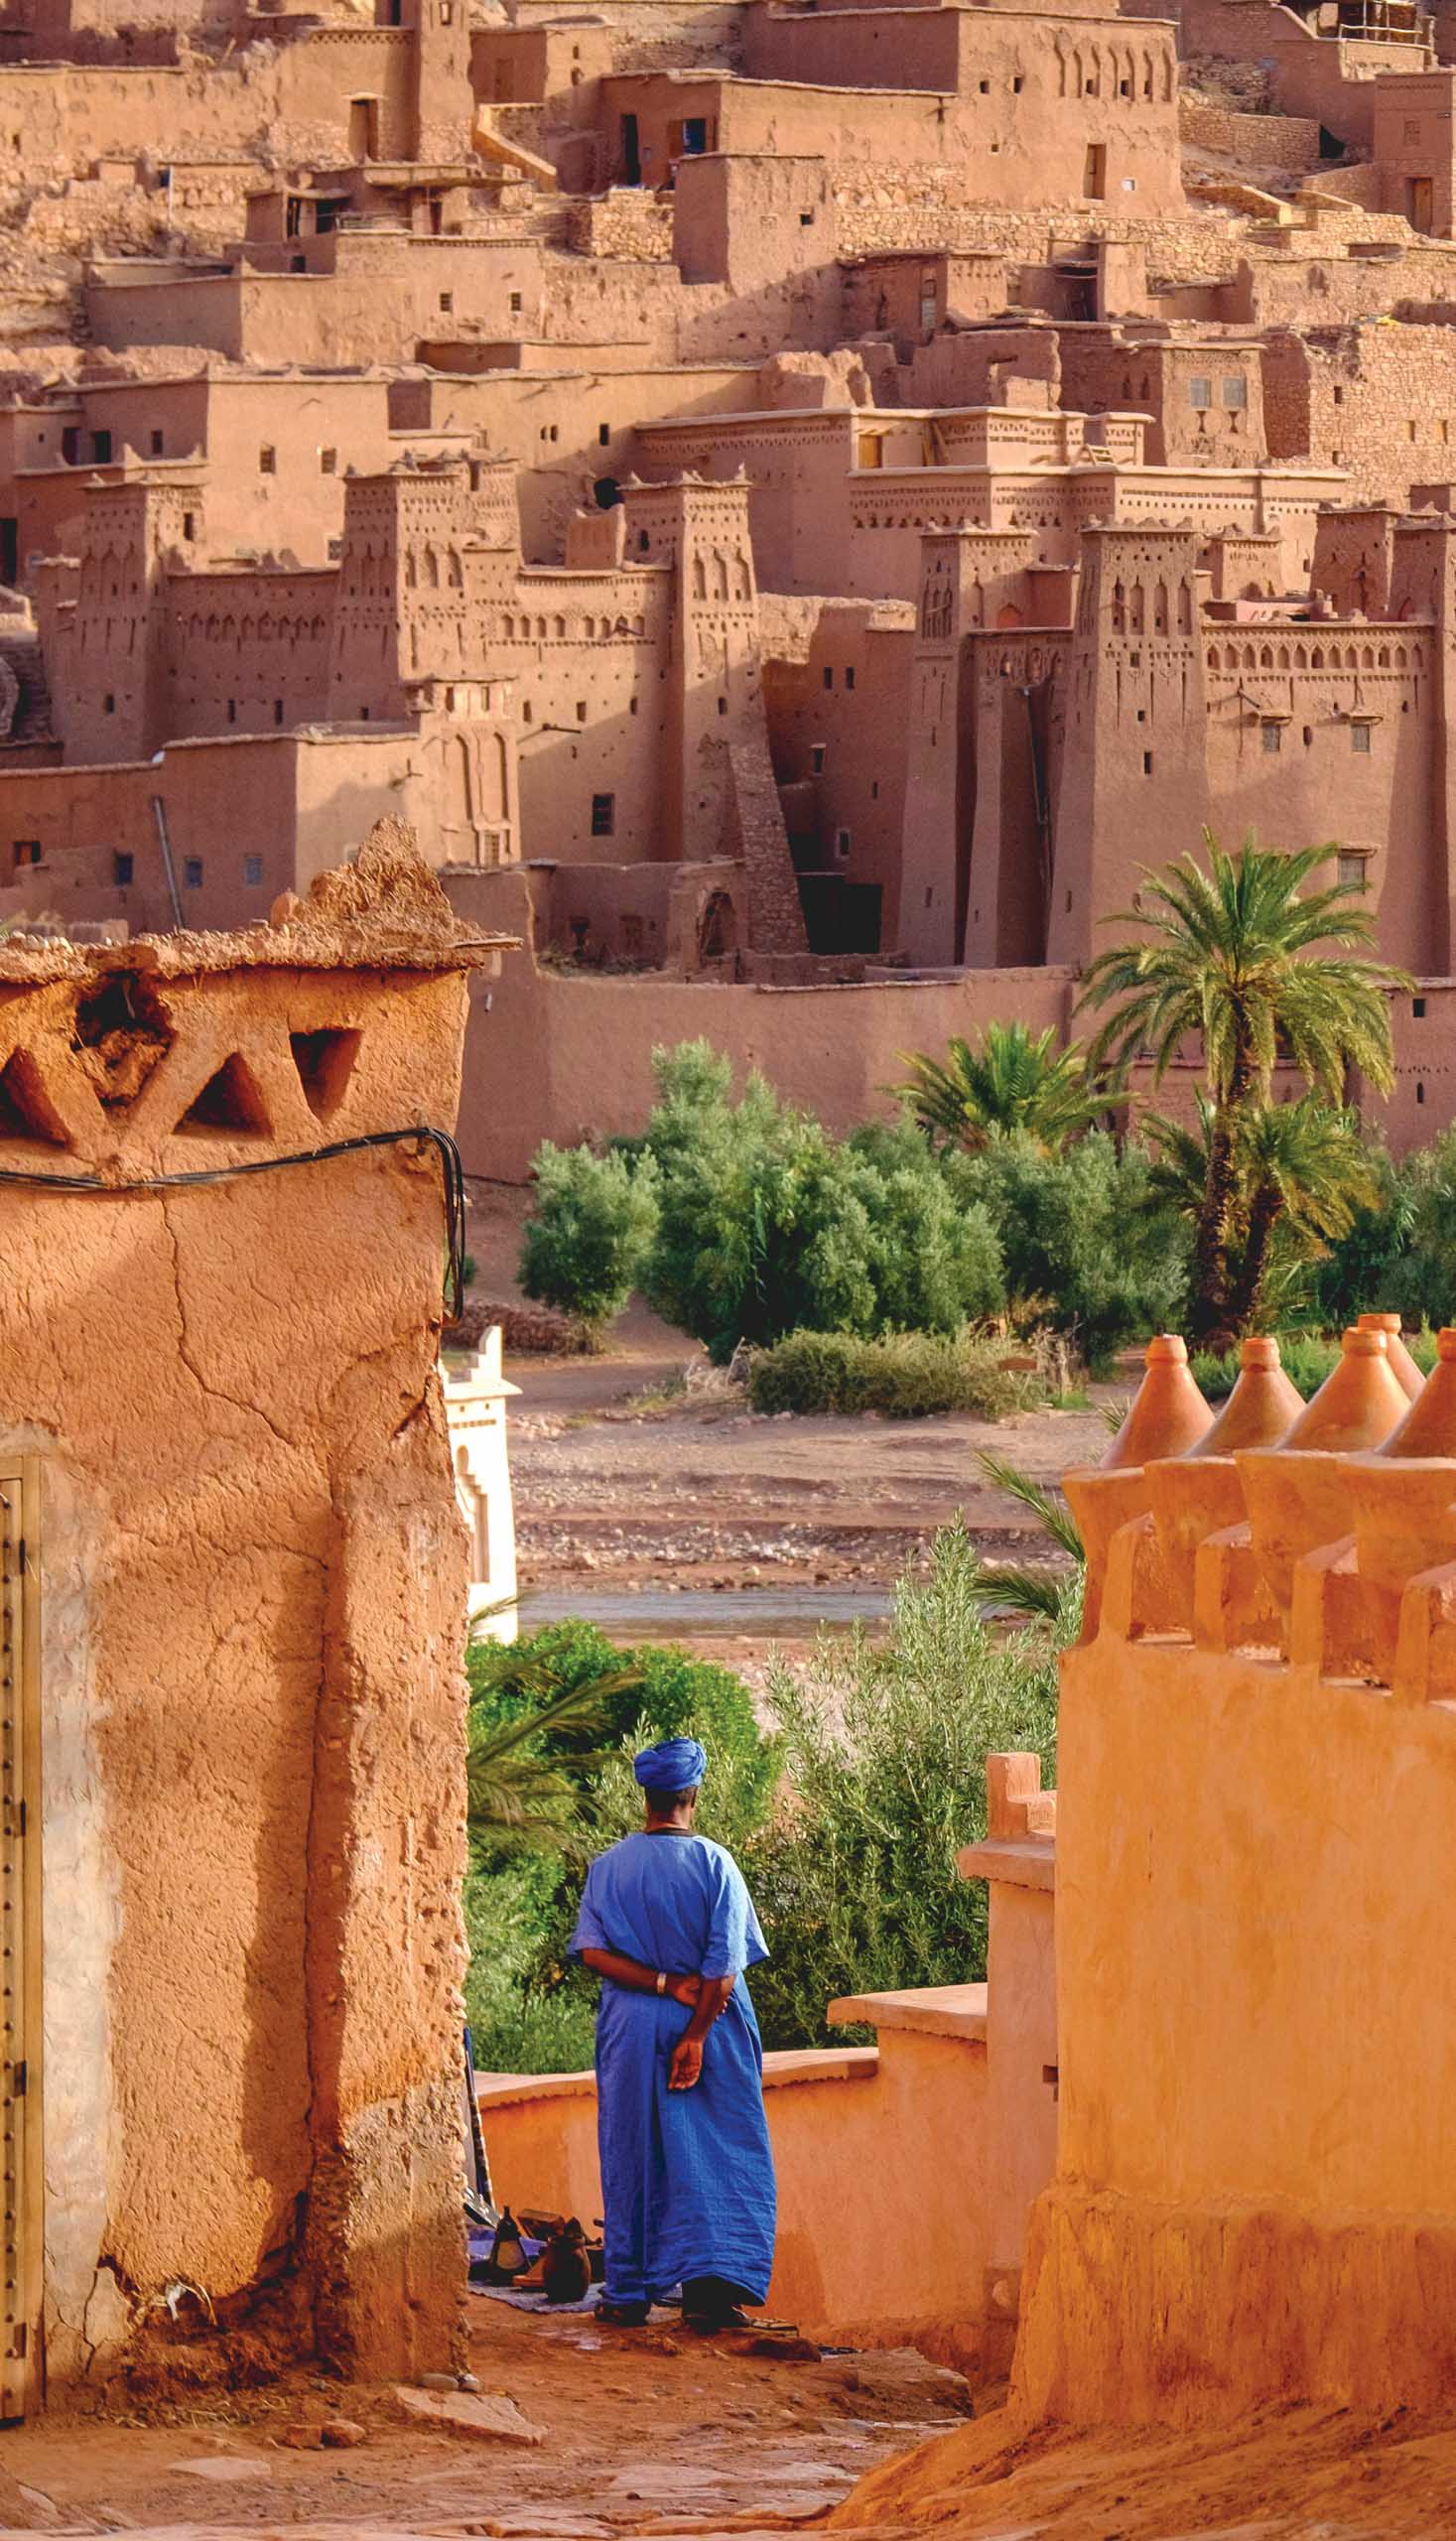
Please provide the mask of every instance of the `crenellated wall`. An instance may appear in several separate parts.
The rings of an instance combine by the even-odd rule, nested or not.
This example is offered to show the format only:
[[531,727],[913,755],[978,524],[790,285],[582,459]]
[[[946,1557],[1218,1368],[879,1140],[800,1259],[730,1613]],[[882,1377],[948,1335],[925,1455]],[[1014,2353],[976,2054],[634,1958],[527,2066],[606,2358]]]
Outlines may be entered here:
[[[1237,1394],[1212,1431],[1205,1405],[1177,1440],[1150,1432],[1127,1462],[1066,1481],[1089,1546],[1088,1637],[1063,1663],[1058,1874],[1066,1901],[1058,1938],[1061,2121],[1056,2180],[1032,2215],[1029,2297],[1015,2370],[1018,2393],[1037,2415],[1083,2423],[1210,2420],[1292,2400],[1371,2410],[1443,2407],[1455,2364],[1456,2223],[1452,2134],[1456,2087],[1456,1981],[1431,1938],[1449,1919],[1456,1838],[1456,1331],[1442,1333],[1436,1371],[1424,1386],[1372,1315],[1292,1428],[1287,1399],[1258,1408],[1271,1343],[1245,1344],[1243,1426]],[[1196,1394],[1163,1340],[1138,1403],[1173,1379]]]

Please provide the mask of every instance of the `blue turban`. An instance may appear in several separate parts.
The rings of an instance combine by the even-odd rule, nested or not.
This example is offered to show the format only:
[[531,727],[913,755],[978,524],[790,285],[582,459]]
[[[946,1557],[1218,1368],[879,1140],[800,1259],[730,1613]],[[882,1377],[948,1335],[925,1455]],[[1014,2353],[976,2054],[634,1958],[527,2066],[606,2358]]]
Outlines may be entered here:
[[694,1738],[677,1738],[662,1741],[639,1752],[634,1761],[634,1773],[637,1784],[650,1793],[665,1792],[673,1794],[700,1787],[707,1769],[708,1759],[705,1748]]

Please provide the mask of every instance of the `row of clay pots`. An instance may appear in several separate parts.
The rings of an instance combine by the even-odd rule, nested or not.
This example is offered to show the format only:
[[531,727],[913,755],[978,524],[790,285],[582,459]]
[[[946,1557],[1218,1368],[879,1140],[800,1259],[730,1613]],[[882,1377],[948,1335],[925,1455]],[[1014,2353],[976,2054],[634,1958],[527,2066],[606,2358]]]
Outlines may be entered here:
[[1243,1343],[1240,1377],[1217,1419],[1193,1379],[1179,1337],[1158,1335],[1147,1346],[1143,1384],[1099,1469],[1067,1475],[1064,1488],[1084,1537],[1088,1559],[1086,1635],[1098,1631],[1104,1579],[1113,1538],[1135,1519],[1147,1519],[1156,1541],[1158,1622],[1190,1630],[1194,1620],[1196,1551],[1209,1538],[1244,1528],[1280,1620],[1287,1624],[1296,1563],[1315,1549],[1355,1538],[1358,1567],[1391,1585],[1393,1573],[1456,1554],[1456,1326],[1441,1331],[1436,1369],[1426,1382],[1405,1348],[1394,1314],[1366,1314],[1343,1337],[1340,1361],[1306,1405],[1280,1366],[1277,1343],[1262,1337]]

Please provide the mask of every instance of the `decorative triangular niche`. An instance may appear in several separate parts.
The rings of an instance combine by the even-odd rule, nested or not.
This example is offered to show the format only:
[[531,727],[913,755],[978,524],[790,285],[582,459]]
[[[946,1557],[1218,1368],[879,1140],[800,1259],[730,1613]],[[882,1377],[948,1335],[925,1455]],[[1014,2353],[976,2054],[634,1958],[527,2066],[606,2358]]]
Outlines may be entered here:
[[362,1037],[358,1028],[326,1028],[291,1034],[292,1051],[305,1095],[316,1117],[326,1121],[339,1108],[351,1077]]
[[0,1070],[0,1140],[67,1148],[71,1142],[69,1133],[49,1095],[41,1069],[32,1054],[24,1048],[16,1048]]
[[209,1136],[270,1136],[272,1126],[258,1082],[242,1053],[234,1051],[208,1079],[177,1126],[179,1133],[199,1133]]

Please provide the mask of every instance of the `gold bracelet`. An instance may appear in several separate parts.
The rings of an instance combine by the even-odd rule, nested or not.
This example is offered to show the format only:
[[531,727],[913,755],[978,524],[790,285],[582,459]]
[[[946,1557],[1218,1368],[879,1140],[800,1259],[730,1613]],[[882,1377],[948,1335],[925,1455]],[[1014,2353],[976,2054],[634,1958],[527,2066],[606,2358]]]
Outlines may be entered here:
[[664,1996],[667,1990],[668,1980],[668,1972],[663,1969],[658,1971],[656,1983],[656,1992],[659,1997]]

